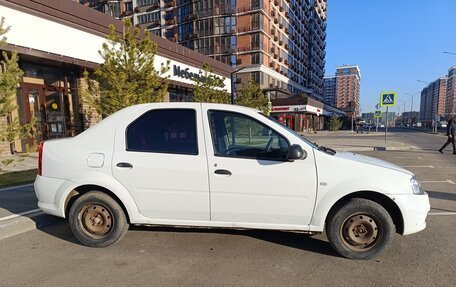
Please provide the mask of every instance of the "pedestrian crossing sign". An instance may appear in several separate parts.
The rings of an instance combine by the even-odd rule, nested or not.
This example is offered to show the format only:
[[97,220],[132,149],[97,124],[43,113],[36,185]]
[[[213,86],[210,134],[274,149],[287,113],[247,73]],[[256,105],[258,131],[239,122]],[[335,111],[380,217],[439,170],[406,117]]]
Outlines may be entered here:
[[376,110],[374,113],[374,118],[381,118],[382,116],[382,111],[380,110]]
[[385,93],[381,93],[380,100],[380,105],[383,107],[394,107],[396,104],[397,95],[396,92],[383,92]]

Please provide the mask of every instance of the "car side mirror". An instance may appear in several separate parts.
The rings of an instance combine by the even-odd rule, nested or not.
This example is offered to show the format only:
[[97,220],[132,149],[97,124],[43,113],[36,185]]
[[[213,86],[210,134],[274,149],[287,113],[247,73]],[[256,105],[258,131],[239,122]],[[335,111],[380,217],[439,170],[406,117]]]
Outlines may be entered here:
[[301,146],[297,144],[292,144],[294,145],[291,145],[288,151],[287,158],[288,161],[292,161],[296,160],[305,159],[307,156],[307,152],[304,150],[303,150]]

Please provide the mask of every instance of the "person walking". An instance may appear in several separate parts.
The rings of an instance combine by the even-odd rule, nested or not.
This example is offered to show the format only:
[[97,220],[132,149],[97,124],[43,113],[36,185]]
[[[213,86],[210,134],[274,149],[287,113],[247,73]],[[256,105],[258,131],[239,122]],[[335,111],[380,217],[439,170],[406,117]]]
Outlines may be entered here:
[[456,120],[456,116],[454,116],[448,120],[447,129],[447,137],[448,137],[447,141],[439,150],[439,152],[443,154],[443,150],[451,143],[452,143],[453,151],[453,155],[456,155],[456,148],[455,144],[456,128],[455,122]]

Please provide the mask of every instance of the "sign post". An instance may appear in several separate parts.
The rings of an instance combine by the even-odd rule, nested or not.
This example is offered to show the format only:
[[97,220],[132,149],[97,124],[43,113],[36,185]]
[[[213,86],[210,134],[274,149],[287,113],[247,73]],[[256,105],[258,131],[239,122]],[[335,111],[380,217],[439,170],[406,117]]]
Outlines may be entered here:
[[388,108],[390,107],[394,107],[396,104],[397,97],[397,93],[395,92],[384,92],[380,94],[380,106],[382,107],[386,107],[386,111],[385,130],[385,143],[387,142],[388,124]]
[[[382,112],[381,110],[375,110],[374,114],[374,118],[376,118],[376,132],[378,132],[379,119],[382,117]],[[377,109],[379,108],[379,104],[377,104],[376,107]]]

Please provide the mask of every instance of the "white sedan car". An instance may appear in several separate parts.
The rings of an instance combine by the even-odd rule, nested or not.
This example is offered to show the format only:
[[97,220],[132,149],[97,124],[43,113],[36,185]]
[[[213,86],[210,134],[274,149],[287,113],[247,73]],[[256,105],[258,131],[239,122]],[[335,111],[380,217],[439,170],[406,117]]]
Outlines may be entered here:
[[412,173],[388,162],[347,152],[337,152],[329,148],[316,146],[286,127],[253,109],[229,105],[197,103],[158,103],[133,106],[119,111],[76,137],[49,141],[39,144],[39,174],[34,182],[40,208],[47,213],[68,219],[75,237],[87,246],[104,247],[115,243],[125,235],[130,224],[283,230],[306,233],[320,233],[325,231],[332,246],[341,256],[357,259],[367,259],[376,256],[390,245],[396,232],[405,235],[415,233],[425,228],[425,222],[430,206],[428,197]]

